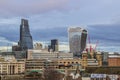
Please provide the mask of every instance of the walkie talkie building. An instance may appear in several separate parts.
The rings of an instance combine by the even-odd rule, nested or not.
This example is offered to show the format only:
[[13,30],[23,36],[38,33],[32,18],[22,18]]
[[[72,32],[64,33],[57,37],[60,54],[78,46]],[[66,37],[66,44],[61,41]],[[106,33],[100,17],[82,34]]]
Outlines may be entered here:
[[72,27],[68,29],[69,34],[68,37],[69,35],[69,40],[70,52],[74,53],[74,55],[78,56],[78,54],[79,56],[84,49],[85,49],[86,45],[87,34],[87,30],[83,29],[79,27]]
[[28,20],[24,19],[21,19],[20,32],[20,36],[19,45],[21,49],[22,50],[33,49],[33,42],[32,37],[30,33],[29,27]]

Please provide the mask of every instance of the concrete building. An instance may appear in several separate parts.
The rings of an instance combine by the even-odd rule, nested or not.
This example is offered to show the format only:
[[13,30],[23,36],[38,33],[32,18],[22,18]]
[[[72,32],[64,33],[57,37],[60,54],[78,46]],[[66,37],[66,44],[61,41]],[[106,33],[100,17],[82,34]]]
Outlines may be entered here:
[[62,65],[69,65],[70,66],[71,64],[71,68],[74,64],[80,64],[84,70],[86,67],[97,67],[95,66],[99,67],[102,66],[102,58],[101,54],[97,54],[96,56],[98,57],[95,59],[88,59],[88,54],[86,53],[82,53],[82,59],[78,58],[74,58],[72,53],[63,53],[55,52],[57,53],[53,52],[50,52],[38,50],[28,50],[27,54],[28,58],[27,56],[28,61],[30,59],[42,59],[53,60],[57,60],[58,62],[58,66],[59,64]]
[[87,59],[83,58],[85,59],[73,58],[75,59],[51,59],[53,60],[45,59],[32,59],[26,60],[26,69],[27,71],[36,70],[42,71],[43,69],[47,67],[55,69],[61,71],[61,69],[64,73],[66,69],[70,71],[72,71],[76,70],[77,66],[79,65],[80,70],[83,71],[84,71],[86,67],[100,67],[99,62],[95,59]]
[[5,56],[12,55],[17,59],[26,59],[27,57],[26,51],[13,51],[11,52],[1,52],[0,55]]
[[13,56],[3,56],[5,57],[0,57],[0,74],[4,74],[5,75],[10,74],[8,75],[20,74],[24,73],[25,69],[25,62],[17,62]]
[[19,45],[13,45],[12,47],[12,51],[21,51],[21,49]]
[[25,64],[26,68],[26,72],[35,71],[39,72],[45,69],[45,68],[49,68],[52,69],[50,68],[54,69],[58,69],[58,64],[57,60],[53,60],[41,59],[28,59],[30,60],[26,60],[26,66]]
[[26,72],[35,71],[39,72],[43,72],[44,69],[49,68],[47,69],[52,69],[60,71],[64,71],[62,72],[67,73],[65,72],[67,68],[68,71],[75,71],[77,67],[77,65],[82,63],[80,59],[56,59],[52,60],[44,59],[28,59],[30,60],[26,60]]
[[27,59],[26,62],[25,68],[26,68],[25,72],[26,74],[29,73],[33,72],[37,72],[41,74],[43,74],[45,69],[46,71],[47,69],[49,70],[53,69],[51,70],[55,70],[67,76],[68,75],[72,74],[72,72],[75,76],[76,70],[77,69],[79,69],[79,73],[83,71],[85,71],[86,67],[100,67],[102,66],[98,63],[100,62],[96,60],[98,59],[89,59],[87,58],[87,54],[83,53],[83,57],[82,59],[78,58],[65,58],[67,59],[63,58],[65,59],[59,58],[45,59]]
[[27,59],[56,59],[60,58],[64,59],[69,58],[73,59],[73,53],[57,52],[50,52],[42,50],[28,50],[27,53]]
[[21,19],[20,32],[20,39],[18,43],[19,47],[20,45],[21,50],[33,49],[33,42],[32,37],[30,33],[29,27],[28,20],[24,19]]
[[80,56],[82,51],[85,49],[86,45],[87,34],[87,30],[83,29],[79,27],[72,27],[68,29],[69,35],[68,33],[69,39],[70,52],[74,53],[75,56]]

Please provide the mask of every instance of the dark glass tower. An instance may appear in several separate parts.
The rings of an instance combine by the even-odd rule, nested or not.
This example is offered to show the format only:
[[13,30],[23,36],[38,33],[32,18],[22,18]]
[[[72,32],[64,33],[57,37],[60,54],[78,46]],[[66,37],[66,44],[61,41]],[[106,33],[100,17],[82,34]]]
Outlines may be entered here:
[[87,36],[88,34],[87,35],[87,30],[83,29],[81,33],[81,47],[80,45],[81,49],[80,52],[83,52],[86,47]]
[[30,33],[29,27],[28,20],[24,19],[21,19],[20,32],[20,36],[19,45],[21,49],[22,50],[33,49],[33,42],[32,37]]
[[53,50],[54,51],[58,51],[58,40],[56,39],[52,39],[51,42],[51,47]]

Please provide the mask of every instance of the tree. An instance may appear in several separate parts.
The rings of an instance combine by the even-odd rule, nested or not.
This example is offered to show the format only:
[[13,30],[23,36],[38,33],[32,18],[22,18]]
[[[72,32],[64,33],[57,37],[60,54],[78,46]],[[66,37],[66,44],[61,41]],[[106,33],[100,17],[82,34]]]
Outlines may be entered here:
[[64,76],[65,75],[53,69],[48,69],[50,68],[44,70],[44,80],[61,80]]

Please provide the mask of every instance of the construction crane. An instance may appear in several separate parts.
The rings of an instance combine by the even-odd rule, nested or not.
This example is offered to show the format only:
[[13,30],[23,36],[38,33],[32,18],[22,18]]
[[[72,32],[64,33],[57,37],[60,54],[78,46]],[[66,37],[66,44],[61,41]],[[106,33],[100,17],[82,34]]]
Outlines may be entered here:
[[91,54],[92,49],[90,37],[88,34],[88,40],[89,46],[88,50]]
[[95,52],[96,50],[96,49],[99,43],[98,39],[97,41],[94,49]]
[[94,54],[96,53],[94,53],[96,50],[97,46],[99,42],[98,39],[95,45],[92,45],[91,42],[89,34],[88,37],[88,41],[89,45],[87,49],[85,50],[87,51],[89,55],[88,54],[89,58],[94,58]]
[[91,53],[93,49],[95,52],[99,42],[98,39],[96,43],[94,48],[91,44],[90,36],[88,36],[89,48],[89,49]]

